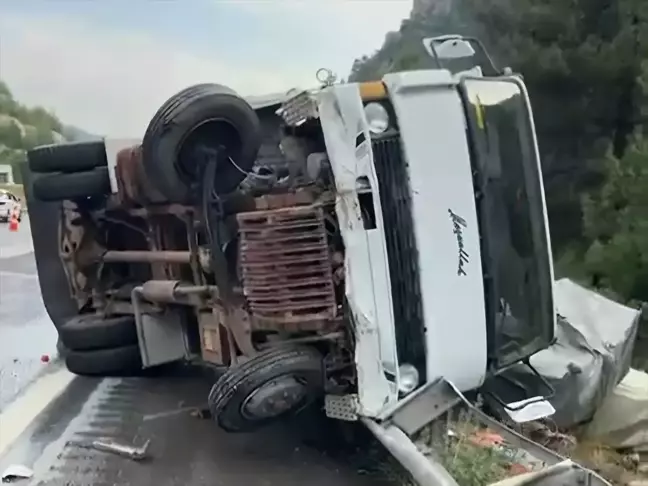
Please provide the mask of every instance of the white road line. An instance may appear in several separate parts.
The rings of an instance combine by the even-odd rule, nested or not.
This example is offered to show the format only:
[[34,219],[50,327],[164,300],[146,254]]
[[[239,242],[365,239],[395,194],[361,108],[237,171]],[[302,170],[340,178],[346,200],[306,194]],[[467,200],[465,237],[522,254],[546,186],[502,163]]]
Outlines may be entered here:
[[3,248],[0,251],[0,260],[14,258],[30,254],[34,252],[33,248],[30,246],[26,248]]
[[9,405],[5,410],[0,413],[0,457],[30,425],[43,410],[54,400],[61,395],[74,378],[73,374],[63,368],[55,372],[45,374],[27,388],[26,392]]
[[17,278],[34,279],[38,280],[38,275],[36,274],[31,274],[19,272],[8,271],[0,270],[0,276],[12,277]]

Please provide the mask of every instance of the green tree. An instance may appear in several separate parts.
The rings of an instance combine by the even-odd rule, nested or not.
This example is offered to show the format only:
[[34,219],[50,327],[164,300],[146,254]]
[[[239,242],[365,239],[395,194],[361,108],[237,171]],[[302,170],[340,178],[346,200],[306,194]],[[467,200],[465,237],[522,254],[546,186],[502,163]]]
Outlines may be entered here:
[[648,190],[648,141],[640,137],[629,148],[621,160],[609,154],[605,166],[606,181],[600,190],[585,197],[584,207],[584,226],[586,234],[592,242],[585,254],[584,266],[591,283],[597,287],[611,289],[625,300],[645,301],[648,297]]
[[4,119],[0,119],[0,144],[1,144],[13,149],[19,149],[23,148],[23,137],[21,128],[13,118],[6,118]]
[[25,151],[39,145],[50,144],[54,142],[54,131],[61,133],[64,127],[58,118],[41,107],[27,107],[22,105],[15,100],[6,84],[0,81],[0,163],[12,165],[14,174],[14,179],[19,183],[21,179],[20,165],[26,160]]

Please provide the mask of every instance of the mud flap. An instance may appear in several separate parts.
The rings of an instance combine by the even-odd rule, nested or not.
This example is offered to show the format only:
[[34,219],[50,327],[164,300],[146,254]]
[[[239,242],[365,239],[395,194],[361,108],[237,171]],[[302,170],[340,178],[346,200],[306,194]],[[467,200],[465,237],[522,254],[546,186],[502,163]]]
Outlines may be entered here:
[[168,312],[163,314],[144,314],[137,320],[136,325],[138,337],[138,342],[142,360],[142,368],[148,368],[189,358],[188,348],[182,324],[182,316],[178,313]]
[[434,451],[418,447],[414,439],[416,433],[428,426],[450,409],[460,404],[468,408],[476,420],[500,434],[508,444],[525,452],[544,467],[536,471],[507,479],[490,486],[516,486],[529,485],[546,486],[559,484],[567,486],[573,486],[585,484],[595,486],[610,486],[612,485],[593,472],[567,459],[518,433],[479,410],[450,383],[442,379],[421,388],[376,419],[362,417],[362,421],[378,440],[411,475],[415,482],[421,486],[459,486],[437,458]]

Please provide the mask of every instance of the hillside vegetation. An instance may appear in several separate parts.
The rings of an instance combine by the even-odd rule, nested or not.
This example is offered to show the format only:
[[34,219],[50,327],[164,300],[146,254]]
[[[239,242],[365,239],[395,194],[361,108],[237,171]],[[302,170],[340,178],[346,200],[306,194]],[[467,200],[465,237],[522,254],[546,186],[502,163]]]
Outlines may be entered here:
[[403,22],[399,31],[388,34],[380,50],[355,61],[350,76],[351,81],[375,79],[390,71],[431,67],[432,61],[422,48],[421,39],[444,34],[464,34],[480,38],[500,66],[509,66],[524,76],[534,109],[542,159],[554,252],[559,276],[567,275],[611,293],[626,301],[648,301],[648,144],[645,140],[646,90],[648,86],[648,2],[641,0],[438,0],[425,0],[427,7]]
[[20,164],[25,161],[25,151],[36,146],[73,140],[81,140],[95,137],[75,127],[65,126],[57,117],[41,107],[28,107],[15,100],[8,86],[0,80],[0,164],[10,164],[13,168],[14,181],[20,184],[21,180]]

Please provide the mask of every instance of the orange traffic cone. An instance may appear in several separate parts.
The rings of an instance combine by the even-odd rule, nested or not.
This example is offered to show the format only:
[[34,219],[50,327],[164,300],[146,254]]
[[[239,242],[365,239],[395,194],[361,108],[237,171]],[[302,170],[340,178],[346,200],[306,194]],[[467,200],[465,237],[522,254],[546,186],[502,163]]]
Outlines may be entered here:
[[11,218],[9,226],[9,231],[13,232],[17,232],[19,227],[19,224],[18,219],[16,214],[14,213]]

